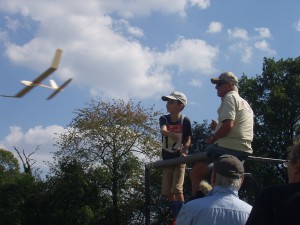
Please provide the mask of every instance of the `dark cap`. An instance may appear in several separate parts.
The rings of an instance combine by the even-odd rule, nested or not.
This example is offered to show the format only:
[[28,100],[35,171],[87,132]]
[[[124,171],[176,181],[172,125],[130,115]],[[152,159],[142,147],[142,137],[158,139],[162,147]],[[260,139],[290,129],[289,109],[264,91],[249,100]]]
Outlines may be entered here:
[[238,84],[238,78],[231,72],[224,72],[216,78],[211,78],[211,83],[216,84],[220,82],[220,81],[229,82],[230,82],[236,85]]
[[237,179],[241,178],[244,174],[244,168],[243,164],[237,157],[230,155],[222,155],[213,163],[213,167],[215,172],[225,177],[231,178],[235,178]]

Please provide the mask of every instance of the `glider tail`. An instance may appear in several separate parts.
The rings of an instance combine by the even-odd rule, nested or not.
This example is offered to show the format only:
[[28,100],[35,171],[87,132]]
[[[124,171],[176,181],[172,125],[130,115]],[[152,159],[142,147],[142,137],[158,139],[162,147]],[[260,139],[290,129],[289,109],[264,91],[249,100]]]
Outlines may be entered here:
[[65,82],[59,87],[57,87],[59,88],[55,90],[47,99],[48,100],[52,99],[53,97],[61,91],[63,90],[63,88],[67,86],[72,80],[72,78],[69,79]]
[[57,90],[59,88],[57,84],[54,80],[50,80],[49,83],[50,81],[50,85],[52,89]]

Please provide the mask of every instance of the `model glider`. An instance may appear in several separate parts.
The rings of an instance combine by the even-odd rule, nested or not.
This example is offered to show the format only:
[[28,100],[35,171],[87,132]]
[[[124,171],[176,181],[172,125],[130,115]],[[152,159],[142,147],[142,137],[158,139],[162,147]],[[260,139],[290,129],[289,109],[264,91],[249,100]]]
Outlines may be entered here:
[[2,95],[0,96],[7,97],[21,98],[35,87],[37,86],[49,88],[54,90],[54,92],[46,99],[49,100],[52,98],[58,93],[63,90],[63,88],[69,84],[71,82],[72,78],[69,79],[60,86],[57,85],[54,80],[50,80],[50,86],[45,85],[41,83],[41,82],[54,72],[58,67],[60,60],[62,52],[62,50],[61,49],[57,49],[51,65],[51,66],[38,77],[32,81],[26,81],[22,80],[21,83],[27,87],[24,88],[15,95],[14,96]]

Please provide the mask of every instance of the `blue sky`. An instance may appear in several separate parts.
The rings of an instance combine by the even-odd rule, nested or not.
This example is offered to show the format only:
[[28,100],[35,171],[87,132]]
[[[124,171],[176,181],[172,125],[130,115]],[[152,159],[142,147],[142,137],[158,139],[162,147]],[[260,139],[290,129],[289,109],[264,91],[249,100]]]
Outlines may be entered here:
[[[220,101],[209,78],[218,76],[222,71],[232,71],[238,78],[244,73],[250,77],[262,73],[263,57],[279,59],[294,58],[300,56],[300,5],[299,1],[267,0],[154,0],[91,0],[87,1],[73,0],[25,0],[2,0],[0,6],[0,63],[1,71],[0,94],[15,95],[22,87],[19,80],[31,80],[49,67],[56,49],[60,47],[63,51],[59,69],[50,77],[60,83],[71,77],[73,81],[65,90],[50,101],[45,100],[51,94],[50,90],[37,87],[21,99],[5,98],[1,97],[1,113],[0,147],[13,151],[13,146],[30,154],[39,144],[40,148],[33,157],[37,159],[37,166],[44,167],[43,161],[52,159],[51,152],[55,151],[54,143],[55,133],[61,133],[75,116],[75,109],[84,107],[92,98],[100,98],[106,101],[113,99],[133,99],[136,103],[141,102],[146,108],[155,105],[157,110],[165,110],[165,102],[161,101],[160,97],[175,90],[184,92],[189,100],[184,112],[193,121],[211,120],[216,118],[216,111]],[[49,78],[43,82],[48,83]]]

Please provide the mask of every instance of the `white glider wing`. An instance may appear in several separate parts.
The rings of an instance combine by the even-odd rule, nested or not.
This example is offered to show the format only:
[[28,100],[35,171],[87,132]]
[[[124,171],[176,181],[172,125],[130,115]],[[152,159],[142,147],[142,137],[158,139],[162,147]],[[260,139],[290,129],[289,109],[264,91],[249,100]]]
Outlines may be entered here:
[[[52,62],[51,66],[38,77],[31,82],[34,84],[38,84],[54,72],[58,67],[62,53],[62,51],[61,49],[57,49]],[[11,97],[20,98],[24,96],[26,94],[32,89],[36,86],[34,85],[30,85],[32,86],[27,86],[24,88],[14,96],[1,95],[1,96],[6,97]]]

